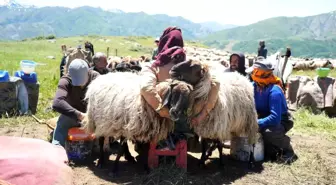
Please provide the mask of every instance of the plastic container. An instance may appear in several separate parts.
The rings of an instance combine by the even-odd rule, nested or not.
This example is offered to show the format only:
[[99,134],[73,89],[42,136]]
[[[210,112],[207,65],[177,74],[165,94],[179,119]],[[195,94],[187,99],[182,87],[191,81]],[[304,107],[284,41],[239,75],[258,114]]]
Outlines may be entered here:
[[30,74],[34,72],[35,72],[36,63],[33,61],[27,60],[23,60],[20,62],[21,70],[26,74]]
[[330,71],[330,68],[318,68],[316,69],[318,77],[322,78],[327,77]]
[[27,74],[22,71],[16,71],[14,75],[15,77],[19,77],[20,78],[26,83],[37,83],[37,74],[34,72],[33,72],[29,74]]
[[251,152],[253,152],[254,156],[254,160],[257,162],[264,160],[264,144],[261,135],[258,135],[258,139],[257,142],[254,147],[248,143],[248,138],[244,137],[236,137],[232,138],[231,142],[230,151],[230,155],[236,160],[241,161],[248,162],[250,158]]
[[96,137],[92,134],[85,133],[83,129],[76,127],[74,128],[69,129],[68,134],[68,138],[65,144],[65,149],[67,153],[69,159],[74,161],[79,160],[83,160],[87,159],[91,156],[93,147],[93,141]]
[[0,82],[7,82],[11,79],[10,78],[8,71],[2,70],[0,70]]

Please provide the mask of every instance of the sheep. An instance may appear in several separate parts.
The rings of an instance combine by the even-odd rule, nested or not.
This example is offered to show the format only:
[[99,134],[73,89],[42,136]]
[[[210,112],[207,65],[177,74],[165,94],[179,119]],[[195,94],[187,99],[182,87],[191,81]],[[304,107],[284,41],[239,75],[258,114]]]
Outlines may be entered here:
[[[248,80],[248,79],[237,73],[225,73],[211,69],[209,66],[204,63],[190,60],[190,61],[175,65],[171,71],[171,77],[181,79],[191,84],[195,84],[195,81],[200,80],[194,85],[194,89],[190,95],[189,117],[193,117],[201,112],[203,105],[200,100],[206,100],[211,89],[212,77],[210,73],[220,82],[220,89],[217,102],[213,110],[209,112],[208,117],[202,122],[196,125],[191,126],[195,133],[202,138],[204,138],[202,143],[203,149],[200,164],[204,165],[206,159],[205,148],[206,141],[204,139],[210,139],[216,141],[218,144],[235,136],[248,137],[251,144],[256,142],[258,128],[257,119],[257,115],[254,102],[254,92],[252,84]],[[201,68],[201,73],[194,69]],[[222,146],[218,145],[219,150],[221,150]],[[221,152],[219,157],[222,158]],[[196,78],[200,75],[200,79]]]
[[293,65],[293,69],[296,70],[303,70],[312,69],[313,67],[314,61],[298,61],[294,64]]
[[324,68],[328,68],[332,69],[334,68],[333,63],[332,63],[328,60],[315,60],[311,67],[313,68],[311,69]]
[[109,57],[108,62],[107,68],[111,71],[113,72],[114,71],[125,72],[127,71],[132,72],[133,71],[137,72],[141,71],[142,68],[141,63],[140,65],[142,59],[140,58],[132,58],[129,56],[126,57],[122,59],[118,57]]
[[[142,143],[148,143],[153,140],[161,140],[167,138],[167,136],[173,129],[173,125],[172,121],[176,121],[180,119],[187,119],[183,117],[183,106],[188,106],[188,102],[181,102],[177,100],[183,99],[184,101],[192,89],[192,87],[186,83],[178,81],[169,81],[162,82],[156,86],[161,97],[166,100],[164,105],[168,104],[170,108],[170,113],[172,120],[160,117],[147,103],[140,94],[140,89],[141,77],[135,73],[125,72],[117,72],[100,76],[91,83],[88,88],[85,99],[88,101],[87,114],[84,120],[84,129],[88,132],[94,132],[97,137],[111,137],[115,139],[122,139]],[[122,150],[119,152],[112,172],[116,174],[118,170],[118,162],[125,149],[124,144]],[[144,157],[145,165],[148,158]],[[148,171],[148,165],[144,168]]]

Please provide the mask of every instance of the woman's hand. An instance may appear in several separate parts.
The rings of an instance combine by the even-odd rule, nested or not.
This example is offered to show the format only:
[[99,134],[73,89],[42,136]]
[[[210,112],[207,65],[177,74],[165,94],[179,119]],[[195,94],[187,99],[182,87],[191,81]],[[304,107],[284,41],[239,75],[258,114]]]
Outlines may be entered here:
[[81,121],[83,121],[84,117],[85,119],[86,113],[80,113],[80,115],[78,119]]

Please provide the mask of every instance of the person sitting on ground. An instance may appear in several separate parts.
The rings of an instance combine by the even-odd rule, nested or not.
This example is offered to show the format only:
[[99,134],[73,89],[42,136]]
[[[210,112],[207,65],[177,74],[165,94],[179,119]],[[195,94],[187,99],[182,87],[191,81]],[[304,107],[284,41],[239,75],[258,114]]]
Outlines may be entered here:
[[230,56],[230,67],[225,70],[225,72],[233,72],[237,71],[239,73],[244,76],[246,76],[246,74],[245,69],[246,71],[245,62],[245,55],[242,53],[236,54],[238,53],[235,53]]
[[[166,106],[162,106],[162,100],[155,88],[156,84],[171,78],[169,72],[174,65],[182,62],[186,60],[186,55],[183,48],[184,46],[181,30],[175,27],[168,27],[164,32],[160,39],[158,50],[158,54],[156,59],[151,65],[146,66],[142,68],[141,74],[143,78],[143,83],[141,89],[141,94],[151,107],[158,112],[161,117],[170,118],[169,110]],[[219,85],[217,82],[212,84],[212,88],[207,102],[204,106],[200,114],[196,117],[192,119],[192,124],[197,124],[206,118],[208,114],[214,107],[218,97]],[[189,123],[175,123],[175,129],[174,133],[184,137],[187,136],[193,135],[188,124]]]
[[273,74],[273,68],[271,63],[260,56],[257,61],[247,71],[249,74],[252,70],[251,76],[253,80],[254,94],[256,108],[258,115],[258,120],[259,130],[263,137],[265,145],[265,158],[268,158],[289,164],[298,158],[297,157],[290,143],[290,138],[286,134],[293,126],[293,121],[288,110],[286,99],[284,94],[283,87],[281,80]]
[[84,100],[87,89],[89,84],[100,74],[94,71],[89,69],[87,62],[81,59],[76,59],[71,62],[68,70],[69,74],[64,76],[60,79],[52,107],[53,109],[61,114],[57,122],[55,130],[53,135],[52,144],[59,145],[64,147],[67,136],[68,130],[73,127],[81,126],[80,122],[84,119],[87,104]]
[[258,57],[261,56],[265,58],[266,60],[267,56],[267,52],[268,52],[265,45],[265,41],[260,41],[259,44],[258,52],[256,53],[258,53]]
[[153,52],[152,56],[152,60],[155,60],[158,53],[159,41],[160,38],[156,38],[155,42],[157,47],[157,48],[154,49]]
[[101,74],[101,75],[106,74],[109,72],[107,68],[106,68],[108,64],[107,62],[107,58],[105,54],[101,52],[97,52],[93,57],[92,62],[93,60],[93,70]]

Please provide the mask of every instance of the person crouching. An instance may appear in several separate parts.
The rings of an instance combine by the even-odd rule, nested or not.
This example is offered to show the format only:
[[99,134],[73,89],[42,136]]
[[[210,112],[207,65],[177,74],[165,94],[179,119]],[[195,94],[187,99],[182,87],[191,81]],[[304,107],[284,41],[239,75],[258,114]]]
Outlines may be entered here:
[[88,63],[81,59],[75,59],[70,63],[68,70],[69,73],[61,78],[59,82],[55,97],[52,105],[53,109],[61,114],[57,122],[54,132],[52,140],[52,144],[57,145],[65,146],[65,142],[70,128],[82,126],[80,123],[84,118],[87,106],[86,102],[84,100],[88,85],[100,74],[89,69]]
[[255,102],[258,115],[258,120],[259,130],[263,137],[265,145],[265,157],[282,163],[289,164],[296,160],[297,157],[290,143],[290,138],[286,134],[293,126],[293,121],[287,107],[287,103],[285,97],[281,80],[273,74],[272,64],[263,58],[258,58],[258,59],[251,68],[247,69],[247,73],[251,72],[251,77],[253,81]]

